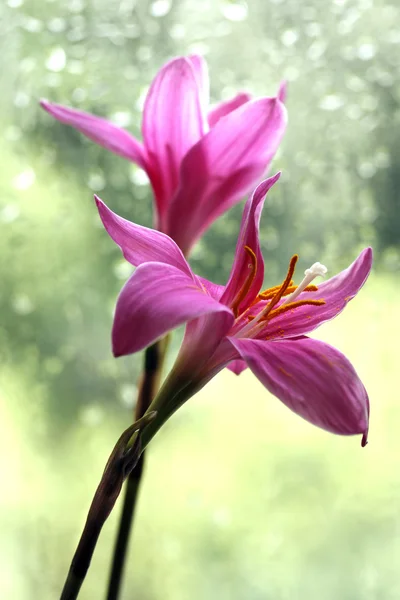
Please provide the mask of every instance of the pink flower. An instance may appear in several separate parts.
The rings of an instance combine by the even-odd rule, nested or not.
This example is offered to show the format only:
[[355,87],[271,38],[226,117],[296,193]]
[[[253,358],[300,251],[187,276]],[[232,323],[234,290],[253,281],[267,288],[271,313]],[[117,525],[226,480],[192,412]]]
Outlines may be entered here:
[[176,362],[152,408],[157,409],[164,420],[226,365],[237,374],[248,366],[265,387],[296,413],[313,424],[333,433],[346,435],[363,434],[362,445],[366,445],[369,419],[369,403],[366,391],[349,360],[334,347],[305,335],[324,322],[337,316],[357,293],[368,277],[372,263],[372,250],[368,248],[344,271],[317,286],[310,282],[317,276],[325,274],[326,268],[318,262],[306,271],[303,281],[297,286],[292,281],[298,256],[292,258],[284,282],[260,292],[264,277],[264,265],[259,242],[259,223],[265,195],[278,178],[279,174],[260,184],[245,206],[235,257],[227,286],[216,285],[194,274],[176,243],[166,235],[134,224],[117,216],[100,200],[96,199],[103,224],[112,238],[121,248],[126,259],[137,268],[122,290],[117,303],[112,336],[114,356],[130,354],[146,347],[180,324],[187,323],[185,336]]
[[151,85],[145,102],[142,126],[143,144],[124,130],[101,118],[73,109],[42,100],[41,106],[58,120],[74,127],[92,140],[115,153],[135,163],[147,173],[153,189],[155,204],[155,228],[169,235],[186,254],[204,231],[223,213],[240,200],[263,176],[281,141],[286,125],[286,111],[282,101],[286,94],[286,86],[282,84],[277,97],[253,100],[243,93],[209,111],[209,87],[207,65],[200,56],[173,59],[160,70]]

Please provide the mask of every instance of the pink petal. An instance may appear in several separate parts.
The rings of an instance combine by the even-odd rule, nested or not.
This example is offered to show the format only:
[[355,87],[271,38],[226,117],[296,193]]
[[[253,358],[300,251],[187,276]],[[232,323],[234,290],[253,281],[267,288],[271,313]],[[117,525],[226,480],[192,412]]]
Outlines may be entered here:
[[198,77],[190,59],[178,58],[167,63],[159,72],[151,85],[145,102],[142,128],[144,141],[151,165],[151,178],[162,222],[164,213],[173,195],[177,189],[179,181],[179,172],[181,161],[190,148],[202,137],[207,127],[203,114],[200,96]]
[[267,333],[269,340],[275,337],[296,337],[310,332],[325,322],[335,317],[344,309],[348,302],[354,298],[366,281],[371,270],[373,256],[371,248],[365,248],[349,267],[330,279],[321,283],[317,281],[318,291],[314,292],[304,292],[295,300],[320,299],[325,299],[325,304],[320,306],[311,305],[298,307],[271,320]]
[[227,365],[227,369],[228,369],[234,373],[234,374],[239,375],[247,368],[247,364],[244,360],[240,359],[236,359],[231,362]]
[[304,337],[293,340],[287,340],[276,342],[268,342],[260,340],[229,338],[233,346],[237,349],[252,371],[271,393],[278,397],[287,407],[309,422],[330,432],[343,435],[363,434],[363,445],[366,445],[369,416],[369,403],[367,393],[354,368],[345,356],[336,349],[321,341]]
[[206,62],[202,56],[198,55],[192,55],[188,57],[194,70],[197,82],[199,89],[199,95],[203,111],[204,116],[208,110],[209,100],[209,89],[210,85],[209,80],[208,67]]
[[[226,335],[230,330],[234,321],[233,312],[225,306],[226,313],[211,312],[189,322],[186,328],[185,334],[177,361],[177,368],[179,372],[189,374],[190,378],[202,382],[201,387],[227,365],[233,359],[238,358],[238,353],[226,340]],[[218,303],[221,308],[225,305]]]
[[206,289],[210,296],[217,300],[220,300],[225,288],[225,286],[213,283],[206,279],[199,276],[197,276],[197,278],[200,282],[202,286]]
[[259,226],[262,209],[266,195],[270,189],[280,177],[280,172],[274,176],[262,182],[256,189],[245,205],[233,264],[229,280],[224,293],[221,298],[221,302],[230,305],[239,291],[241,290],[249,275],[249,257],[244,248],[247,246],[255,253],[257,260],[257,269],[255,277],[249,290],[244,300],[239,306],[239,313],[241,306],[246,307],[255,299],[261,288],[264,278],[264,262],[259,241]]
[[233,319],[231,311],[213,299],[200,288],[194,284],[192,278],[173,266],[154,262],[140,265],[123,288],[117,302],[112,334],[113,352],[115,356],[131,354],[146,347],[179,325],[208,313],[219,313],[215,321],[221,320],[228,322],[223,331],[229,327]]
[[287,81],[283,80],[280,84],[279,88],[278,95],[279,100],[283,103],[285,103],[287,98]]
[[41,99],[40,104],[46,111],[59,121],[75,128],[85,135],[93,141],[118,155],[135,163],[145,170],[147,170],[147,160],[145,151],[141,143],[126,131],[114,125],[110,122],[104,119],[85,112],[51,103]]
[[167,231],[186,254],[197,239],[211,224],[221,214],[242,198],[264,173],[277,149],[283,135],[286,123],[286,111],[284,105],[276,99],[264,99],[248,102],[219,121],[211,131],[198,142],[188,153],[182,162],[180,186],[168,212]]
[[181,251],[174,241],[164,234],[158,231],[135,224],[119,216],[109,209],[101,199],[95,196],[95,200],[104,226],[110,236],[121,249],[124,256],[128,262],[135,266],[148,262],[162,262],[173,266],[179,269],[187,275],[194,281],[197,281]]
[[227,101],[222,102],[218,104],[212,109],[208,112],[208,121],[210,128],[214,127],[220,119],[241,106],[251,100],[251,96],[248,94],[243,92],[238,94],[233,98]]

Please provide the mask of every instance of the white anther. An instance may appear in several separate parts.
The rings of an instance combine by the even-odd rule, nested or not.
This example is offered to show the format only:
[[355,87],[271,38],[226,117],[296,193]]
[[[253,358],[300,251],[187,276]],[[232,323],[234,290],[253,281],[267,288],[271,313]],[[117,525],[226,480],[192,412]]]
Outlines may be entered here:
[[307,276],[311,275],[312,277],[313,278],[317,276],[324,276],[327,272],[327,268],[322,264],[318,262],[315,262],[310,268],[305,270],[304,274]]
[[285,299],[281,306],[289,303],[294,301],[304,290],[313,280],[317,276],[325,276],[328,270],[327,270],[326,266],[316,261],[310,268],[306,269],[305,273],[305,277],[293,293]]

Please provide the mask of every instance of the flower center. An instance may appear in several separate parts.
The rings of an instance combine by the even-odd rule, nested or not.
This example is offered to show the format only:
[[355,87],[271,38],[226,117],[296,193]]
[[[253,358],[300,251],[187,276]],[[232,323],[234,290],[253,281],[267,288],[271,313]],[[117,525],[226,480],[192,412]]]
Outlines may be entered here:
[[[241,326],[237,332],[242,337],[253,337],[265,329],[266,324],[279,315],[304,305],[325,305],[325,299],[296,299],[303,292],[314,292],[318,290],[317,286],[310,284],[315,277],[327,274],[327,268],[319,262],[315,263],[305,271],[305,276],[300,284],[296,287],[292,279],[298,259],[298,255],[294,255],[290,261],[287,274],[283,282],[279,285],[267,289],[259,293],[255,300],[239,315],[239,305],[245,298],[254,280],[257,269],[257,262],[255,254],[247,245],[245,249],[251,260],[249,275],[233,301],[232,308],[236,318],[241,320]],[[267,302],[256,315],[245,315],[257,304],[265,301]],[[283,297],[286,297],[282,303],[277,306]],[[243,326],[243,318],[248,322]]]

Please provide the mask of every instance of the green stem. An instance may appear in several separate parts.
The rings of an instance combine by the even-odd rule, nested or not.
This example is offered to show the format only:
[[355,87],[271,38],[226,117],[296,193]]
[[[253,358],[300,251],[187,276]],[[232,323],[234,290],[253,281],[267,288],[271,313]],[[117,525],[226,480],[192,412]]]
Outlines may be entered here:
[[[130,535],[136,511],[139,492],[143,471],[145,456],[143,452],[137,464],[128,477],[122,510],[113,555],[112,564],[107,594],[107,600],[117,600],[120,592]],[[151,346],[145,351],[144,366],[143,374],[135,410],[135,420],[143,416],[146,412],[157,393],[168,342],[167,337],[165,339]]]

